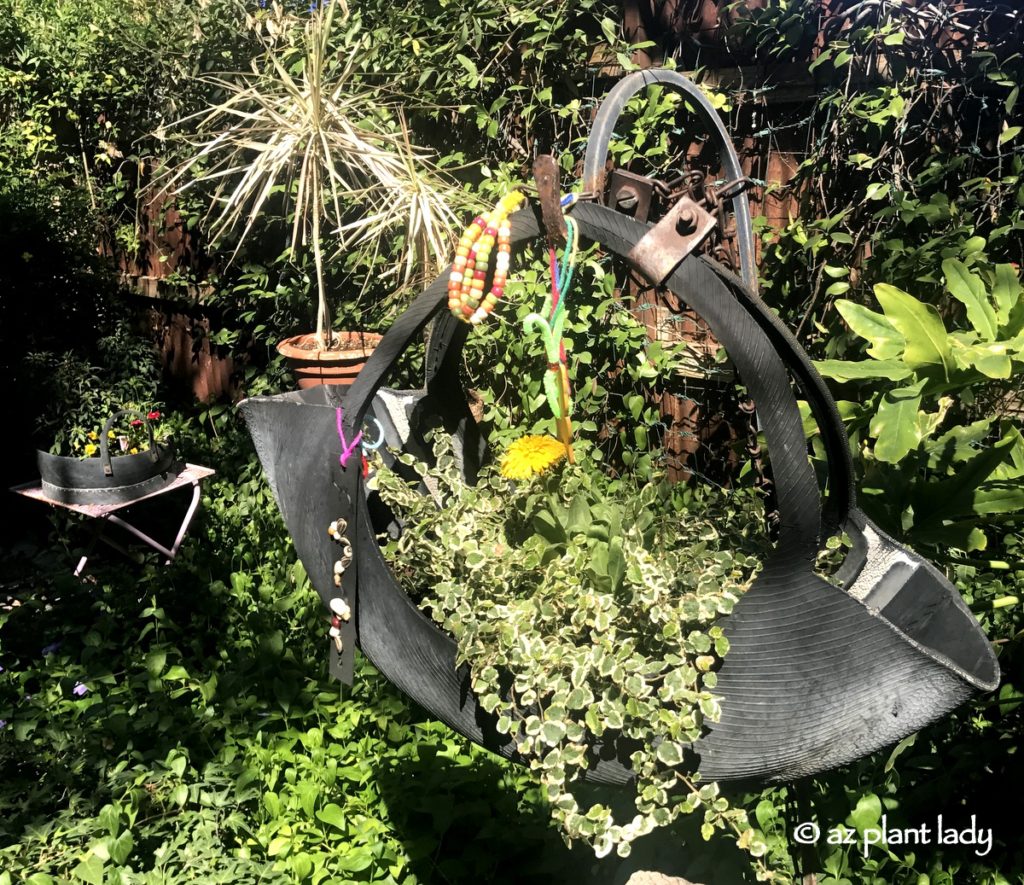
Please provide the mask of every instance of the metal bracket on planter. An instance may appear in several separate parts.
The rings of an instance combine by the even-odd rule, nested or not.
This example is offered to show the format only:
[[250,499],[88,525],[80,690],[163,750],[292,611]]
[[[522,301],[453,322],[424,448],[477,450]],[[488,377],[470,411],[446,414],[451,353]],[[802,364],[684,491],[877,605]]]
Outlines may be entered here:
[[651,205],[656,185],[654,179],[616,168],[610,173],[607,205],[642,222],[646,222],[650,214]]
[[[743,178],[744,172],[728,133],[718,114],[699,87],[676,71],[660,69],[635,71],[621,80],[602,101],[592,126],[584,160],[583,187],[587,193],[603,194],[607,175],[606,168],[610,145],[616,125],[630,98],[649,86],[660,84],[681,94],[689,110],[703,123],[718,147],[725,175],[730,181]],[[747,288],[756,294],[758,285],[753,234],[748,196],[739,191],[731,203],[737,226],[737,245],[740,258],[741,274]],[[661,283],[667,275],[654,273],[658,276],[656,283]],[[612,198],[607,205],[612,208],[620,208]],[[680,254],[676,264],[680,263],[684,256]]]
[[656,285],[662,285],[680,263],[698,247],[716,226],[718,220],[688,196],[684,196],[658,223],[647,232],[628,254],[628,260]]
[[552,248],[565,246],[568,233],[561,206],[560,179],[557,162],[552,155],[538,155],[533,164],[533,170],[547,242]]

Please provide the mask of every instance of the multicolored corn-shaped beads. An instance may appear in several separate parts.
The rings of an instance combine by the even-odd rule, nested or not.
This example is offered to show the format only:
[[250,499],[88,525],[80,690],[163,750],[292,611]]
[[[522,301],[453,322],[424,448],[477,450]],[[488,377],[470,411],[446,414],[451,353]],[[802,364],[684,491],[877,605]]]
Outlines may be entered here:
[[[456,318],[476,325],[489,315],[503,294],[510,263],[510,229],[508,218],[524,198],[519,192],[513,192],[501,198],[495,208],[485,216],[477,216],[460,239],[449,279],[448,292],[449,309]],[[497,244],[497,257],[491,288],[485,297],[483,291],[491,253]]]

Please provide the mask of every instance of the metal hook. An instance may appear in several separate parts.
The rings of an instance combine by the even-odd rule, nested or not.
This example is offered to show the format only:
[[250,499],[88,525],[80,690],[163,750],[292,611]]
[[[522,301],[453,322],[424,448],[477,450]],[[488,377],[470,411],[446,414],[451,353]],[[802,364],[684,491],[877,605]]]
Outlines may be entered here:
[[567,230],[561,204],[561,194],[559,180],[559,170],[555,159],[551,154],[538,155],[533,164],[533,172],[537,190],[546,237],[549,246],[555,248],[564,246],[567,241]]

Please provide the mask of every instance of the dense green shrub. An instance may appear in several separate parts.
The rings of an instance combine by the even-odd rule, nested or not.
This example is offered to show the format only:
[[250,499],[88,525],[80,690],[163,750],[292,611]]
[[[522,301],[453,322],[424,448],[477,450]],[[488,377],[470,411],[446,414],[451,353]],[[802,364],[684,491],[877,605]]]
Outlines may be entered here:
[[229,0],[198,4],[177,0],[150,3],[139,0],[84,0],[80,2],[9,0],[0,27],[0,106],[4,110],[0,131],[0,174],[5,180],[42,186],[56,182],[75,187],[91,202],[96,221],[111,242],[132,243],[140,221],[136,187],[149,174],[146,165],[153,157],[156,144],[153,134],[162,121],[195,108],[207,98],[193,89],[197,75],[249,54],[244,6]]

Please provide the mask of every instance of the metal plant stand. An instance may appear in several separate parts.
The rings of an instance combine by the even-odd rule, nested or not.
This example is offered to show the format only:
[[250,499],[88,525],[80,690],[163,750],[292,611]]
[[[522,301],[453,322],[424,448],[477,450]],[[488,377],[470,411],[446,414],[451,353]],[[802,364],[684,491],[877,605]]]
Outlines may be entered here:
[[[76,578],[83,573],[96,545],[100,541],[130,557],[129,550],[105,533],[109,525],[115,525],[123,529],[148,546],[166,557],[165,564],[170,564],[176,556],[200,503],[202,481],[216,473],[212,468],[187,463],[185,469],[170,483],[155,491],[140,495],[133,499],[111,504],[78,504],[62,502],[46,496],[40,480],[13,487],[9,490],[24,497],[80,514],[96,521],[93,533],[85,552],[81,557],[74,571]],[[171,546],[167,547],[120,516],[117,512],[141,502],[162,496],[188,485],[192,485],[192,496]]]

